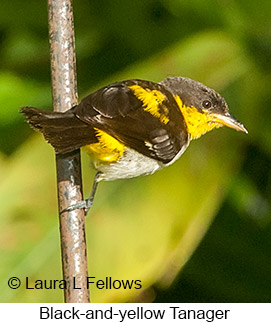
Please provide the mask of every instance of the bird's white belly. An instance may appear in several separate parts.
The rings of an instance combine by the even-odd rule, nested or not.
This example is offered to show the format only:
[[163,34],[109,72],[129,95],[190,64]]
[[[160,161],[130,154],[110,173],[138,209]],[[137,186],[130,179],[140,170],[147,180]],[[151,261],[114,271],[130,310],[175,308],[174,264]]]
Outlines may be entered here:
[[132,149],[128,148],[124,151],[122,157],[118,161],[111,163],[106,163],[98,161],[94,161],[94,165],[97,170],[103,173],[99,176],[100,180],[105,180],[109,181],[119,179],[129,178],[136,177],[142,175],[146,175],[151,174],[158,170],[159,168],[163,167],[163,163],[151,158],[145,156],[139,153]]
[[182,147],[182,148],[172,161],[167,164],[161,162],[143,155],[132,149],[128,148],[124,151],[123,155],[117,162],[107,163],[99,161],[94,161],[94,166],[98,171],[102,172],[99,178],[101,180],[111,181],[112,180],[129,178],[136,177],[141,175],[145,175],[152,174],[156,171],[175,162],[183,153],[186,149],[188,145],[187,145]]

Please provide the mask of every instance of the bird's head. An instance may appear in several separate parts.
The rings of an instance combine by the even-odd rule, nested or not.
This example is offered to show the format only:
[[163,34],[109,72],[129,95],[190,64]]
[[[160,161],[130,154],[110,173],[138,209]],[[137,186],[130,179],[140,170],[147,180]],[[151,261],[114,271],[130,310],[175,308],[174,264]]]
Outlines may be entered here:
[[245,127],[234,117],[230,113],[226,102],[223,97],[213,90],[207,87],[201,83],[184,77],[171,77],[160,83],[162,84],[170,89],[174,96],[182,113],[186,123],[188,131],[192,139],[198,138],[205,133],[215,128],[218,128],[222,126],[226,126],[245,133],[248,133]]

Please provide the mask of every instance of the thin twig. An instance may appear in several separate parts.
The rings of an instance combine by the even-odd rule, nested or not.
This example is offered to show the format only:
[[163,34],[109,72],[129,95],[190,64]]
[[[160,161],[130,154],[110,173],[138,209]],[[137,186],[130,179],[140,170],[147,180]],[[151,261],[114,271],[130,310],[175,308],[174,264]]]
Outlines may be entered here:
[[[72,0],[48,0],[49,32],[51,55],[51,65],[53,104],[55,111],[63,112],[77,104],[77,94],[76,63],[74,45],[73,14],[72,5]],[[67,283],[67,287],[65,290],[65,302],[89,302],[90,300],[86,280],[88,273],[85,236],[85,215],[83,209],[79,209],[69,212],[65,212],[59,216],[60,222],[61,245],[62,253],[63,276]],[[76,151],[70,154],[56,155],[59,212],[72,204],[79,203],[82,199],[82,187],[81,172],[80,151]]]

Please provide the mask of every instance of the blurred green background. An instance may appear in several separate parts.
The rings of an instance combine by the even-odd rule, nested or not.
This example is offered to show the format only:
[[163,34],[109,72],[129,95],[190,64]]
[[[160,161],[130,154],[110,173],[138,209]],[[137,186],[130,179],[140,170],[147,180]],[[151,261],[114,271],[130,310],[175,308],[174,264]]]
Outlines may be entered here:
[[[117,301],[168,302],[271,302],[271,167],[271,91],[271,2],[267,0],[258,1],[232,0],[137,0],[131,1],[81,0],[74,3],[79,98],[110,82],[133,78],[159,81],[169,76],[186,76],[202,82],[218,91],[225,97],[232,112],[249,130],[248,136],[226,128],[216,130],[193,142],[177,163],[151,176],[100,184],[93,208],[86,220],[86,229],[90,275],[100,279],[110,276],[114,279],[140,279],[144,288],[140,290],[90,290],[93,302]],[[62,290],[25,290],[25,277],[28,276],[32,286],[37,279],[62,279],[55,180],[54,150],[31,130],[18,112],[20,106],[28,105],[51,109],[50,72],[46,1],[27,0],[27,2],[2,0],[0,15],[0,255],[0,302],[63,302]],[[85,155],[82,155],[85,195],[89,192],[94,174]],[[7,285],[8,277],[17,276],[22,280],[22,288],[10,290]]]

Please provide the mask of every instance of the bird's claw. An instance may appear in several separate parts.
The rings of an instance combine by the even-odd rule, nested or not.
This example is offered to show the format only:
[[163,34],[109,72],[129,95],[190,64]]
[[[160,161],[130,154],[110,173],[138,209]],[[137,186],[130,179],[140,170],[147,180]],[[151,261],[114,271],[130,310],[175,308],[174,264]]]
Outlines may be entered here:
[[86,216],[93,203],[93,200],[87,199],[88,200],[84,200],[76,204],[70,206],[61,211],[60,214],[62,214],[66,212],[70,212],[73,211],[77,209],[84,209],[85,213]]

